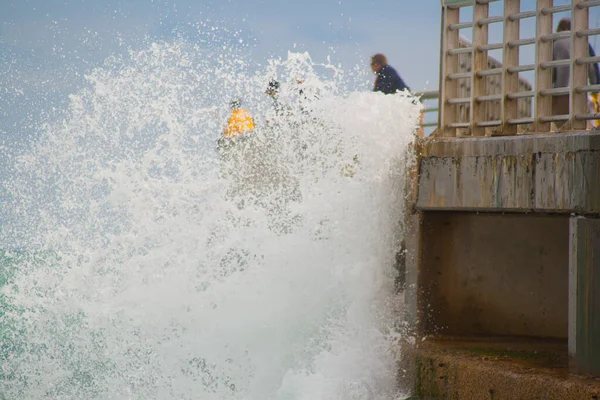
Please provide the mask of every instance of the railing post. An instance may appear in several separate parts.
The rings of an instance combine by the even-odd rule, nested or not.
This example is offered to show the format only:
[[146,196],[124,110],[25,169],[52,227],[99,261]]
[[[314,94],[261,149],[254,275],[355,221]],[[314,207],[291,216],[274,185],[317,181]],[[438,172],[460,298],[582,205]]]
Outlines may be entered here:
[[448,78],[448,74],[458,72],[459,56],[449,54],[449,50],[458,48],[459,44],[459,34],[458,30],[451,31],[449,28],[450,25],[459,23],[460,17],[460,10],[443,5],[442,14],[442,42],[440,58],[441,66],[440,93],[439,128],[442,137],[456,137],[456,128],[449,128],[448,124],[457,122],[457,108],[455,105],[448,103],[448,99],[457,97],[457,82]]
[[424,138],[425,134],[425,129],[423,125],[426,112],[426,110],[425,105],[424,107],[420,114],[419,122],[417,126],[416,136],[419,138]]
[[520,12],[520,0],[509,0],[504,2],[504,33],[503,37],[504,45],[502,65],[503,70],[502,101],[501,117],[502,123],[502,135],[515,135],[517,132],[517,125],[509,125],[507,120],[519,118],[518,99],[508,99],[508,93],[515,93],[519,91],[519,77],[518,73],[511,73],[507,70],[511,67],[515,67],[519,66],[519,46],[511,47],[509,43],[520,38],[520,20],[510,21],[510,15]]
[[589,8],[577,6],[584,0],[572,0],[571,42],[570,94],[570,105],[569,109],[570,123],[571,130],[585,130],[587,124],[585,120],[579,120],[575,117],[580,114],[587,114],[587,92],[577,92],[577,88],[587,85],[588,73],[589,64],[578,64],[578,59],[585,57],[589,57],[588,42],[587,36],[578,36],[577,32],[588,29],[589,21]]
[[552,68],[543,69],[540,63],[551,61],[553,57],[553,45],[552,41],[542,41],[541,38],[552,33],[552,14],[543,15],[542,10],[553,6],[553,0],[537,0],[536,35],[536,78],[535,91],[534,132],[550,132],[550,122],[541,122],[541,118],[551,116],[552,114],[552,96],[541,96],[540,91],[552,88]]
[[[456,96],[459,98],[470,98],[472,92],[471,83],[471,78],[469,75],[469,79],[456,80]],[[458,71],[461,73],[471,73],[473,51],[458,55]],[[457,121],[459,120],[465,122],[470,126],[471,117],[471,107],[470,103],[463,103],[456,106],[457,117]],[[467,137],[471,136],[471,132],[470,127],[465,128],[460,128],[456,130],[456,137]],[[459,37],[459,47],[464,48],[474,46],[471,42],[468,43]]]
[[471,70],[471,91],[470,116],[471,136],[485,136],[485,127],[479,127],[478,122],[486,121],[486,103],[477,102],[477,98],[486,94],[486,78],[478,76],[478,72],[486,70],[488,63],[487,51],[478,50],[480,46],[488,44],[488,24],[480,25],[478,22],[483,19],[489,17],[489,4],[486,2],[481,3],[477,0],[475,0],[473,7],[473,50]]

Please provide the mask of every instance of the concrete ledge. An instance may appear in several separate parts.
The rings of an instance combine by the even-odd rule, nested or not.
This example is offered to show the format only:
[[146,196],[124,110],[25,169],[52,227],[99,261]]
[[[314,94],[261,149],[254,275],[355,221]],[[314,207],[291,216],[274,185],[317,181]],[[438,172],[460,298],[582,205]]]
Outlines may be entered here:
[[413,399],[446,399],[459,400],[484,399],[503,400],[534,399],[555,400],[578,399],[600,399],[600,379],[569,374],[568,369],[567,341],[536,341],[513,338],[488,338],[484,339],[472,338],[438,338],[433,340],[429,339],[419,343],[417,348],[412,350],[416,373]]
[[419,190],[417,208],[424,210],[490,211],[523,212],[544,212],[600,214],[600,186],[595,183],[600,181],[600,133],[574,133],[572,134],[524,136],[491,138],[447,139],[427,140],[419,142],[417,146],[420,156]]
[[420,140],[417,146],[421,156],[426,157],[439,157],[492,156],[518,156],[536,153],[569,153],[583,151],[600,151],[600,132],[591,133],[589,131],[577,133],[543,134],[477,138],[447,138],[425,139]]

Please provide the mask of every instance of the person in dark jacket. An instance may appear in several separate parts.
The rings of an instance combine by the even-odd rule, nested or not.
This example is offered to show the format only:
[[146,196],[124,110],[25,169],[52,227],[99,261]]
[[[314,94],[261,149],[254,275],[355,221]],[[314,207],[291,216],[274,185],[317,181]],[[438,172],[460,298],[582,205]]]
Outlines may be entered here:
[[377,92],[381,92],[385,94],[392,94],[404,90],[410,90],[394,68],[388,65],[387,59],[384,54],[379,53],[371,57],[371,68],[376,77],[373,91]]

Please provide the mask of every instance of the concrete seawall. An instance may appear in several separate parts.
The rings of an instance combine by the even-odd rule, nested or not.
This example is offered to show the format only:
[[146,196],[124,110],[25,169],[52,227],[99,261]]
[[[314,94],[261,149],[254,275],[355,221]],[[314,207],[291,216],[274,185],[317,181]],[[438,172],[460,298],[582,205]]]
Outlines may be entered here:
[[[553,358],[562,360],[538,382],[545,382],[562,370],[562,379],[554,381],[556,393],[570,393],[567,398],[590,398],[559,390],[560,385],[570,386],[568,373],[600,375],[600,133],[579,133],[502,137],[420,140],[415,146],[418,156],[418,173],[414,176],[411,211],[407,218],[408,225],[406,271],[407,317],[419,344],[407,350],[415,360],[438,360],[451,343],[462,340],[478,340],[483,337],[498,338],[495,351],[508,352],[504,361],[519,364],[519,358],[510,356],[531,349],[552,339],[559,344],[552,349]],[[455,368],[489,372],[496,368],[499,376],[504,364],[491,364],[484,368],[476,367],[478,361],[462,349]],[[424,394],[423,368],[416,365],[415,390]],[[527,397],[523,393],[513,397],[473,397],[441,395],[434,398],[562,398],[558,397]],[[592,393],[600,381],[586,380],[581,393]],[[477,379],[449,379],[456,385],[476,384]],[[506,379],[497,385],[517,385]],[[541,367],[537,364],[529,367],[533,373]]]
[[419,181],[418,207],[423,210],[511,211],[522,212],[600,213],[600,187],[597,183],[600,176],[600,136],[587,133],[490,138],[468,138],[457,140],[444,139],[423,141],[419,147],[421,154]]

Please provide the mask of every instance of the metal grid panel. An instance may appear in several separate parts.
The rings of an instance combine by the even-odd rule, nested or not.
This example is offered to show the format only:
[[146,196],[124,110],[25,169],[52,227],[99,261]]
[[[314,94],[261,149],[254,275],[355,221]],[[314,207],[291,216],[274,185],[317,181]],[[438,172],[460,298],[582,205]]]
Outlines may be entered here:
[[[489,16],[489,0],[444,0],[442,4],[442,36],[439,108],[439,117],[436,135],[449,137],[470,136],[512,135],[525,131],[540,133],[549,132],[554,124],[562,130],[583,130],[590,126],[587,121],[598,118],[598,114],[590,114],[588,110],[588,93],[599,91],[600,85],[589,85],[587,79],[589,64],[599,61],[600,57],[590,57],[588,53],[588,36],[600,34],[600,29],[589,29],[588,22],[589,8],[600,5],[600,1],[582,0],[572,0],[571,4],[554,6],[553,0],[537,0],[535,10],[521,11],[521,0],[505,0],[501,16]],[[552,89],[552,70],[559,65],[570,65],[571,85],[566,88]],[[552,33],[552,21],[554,13],[570,11],[572,18],[572,32]],[[565,38],[571,39],[571,60],[552,61],[553,41]],[[535,65],[519,65],[519,48],[522,46],[535,44]],[[536,38],[520,38],[519,22],[526,18],[534,18],[536,23]],[[488,43],[488,25],[496,23],[503,24],[504,34],[503,43]],[[558,110],[553,110],[553,102],[558,96],[569,97],[569,114],[556,115]],[[473,17],[471,21],[460,21],[460,9],[464,7],[473,7]],[[459,37],[459,29],[473,29],[473,43],[469,43]],[[535,71],[535,86],[519,78],[522,71]],[[488,57],[487,51],[502,49],[502,63]]]

